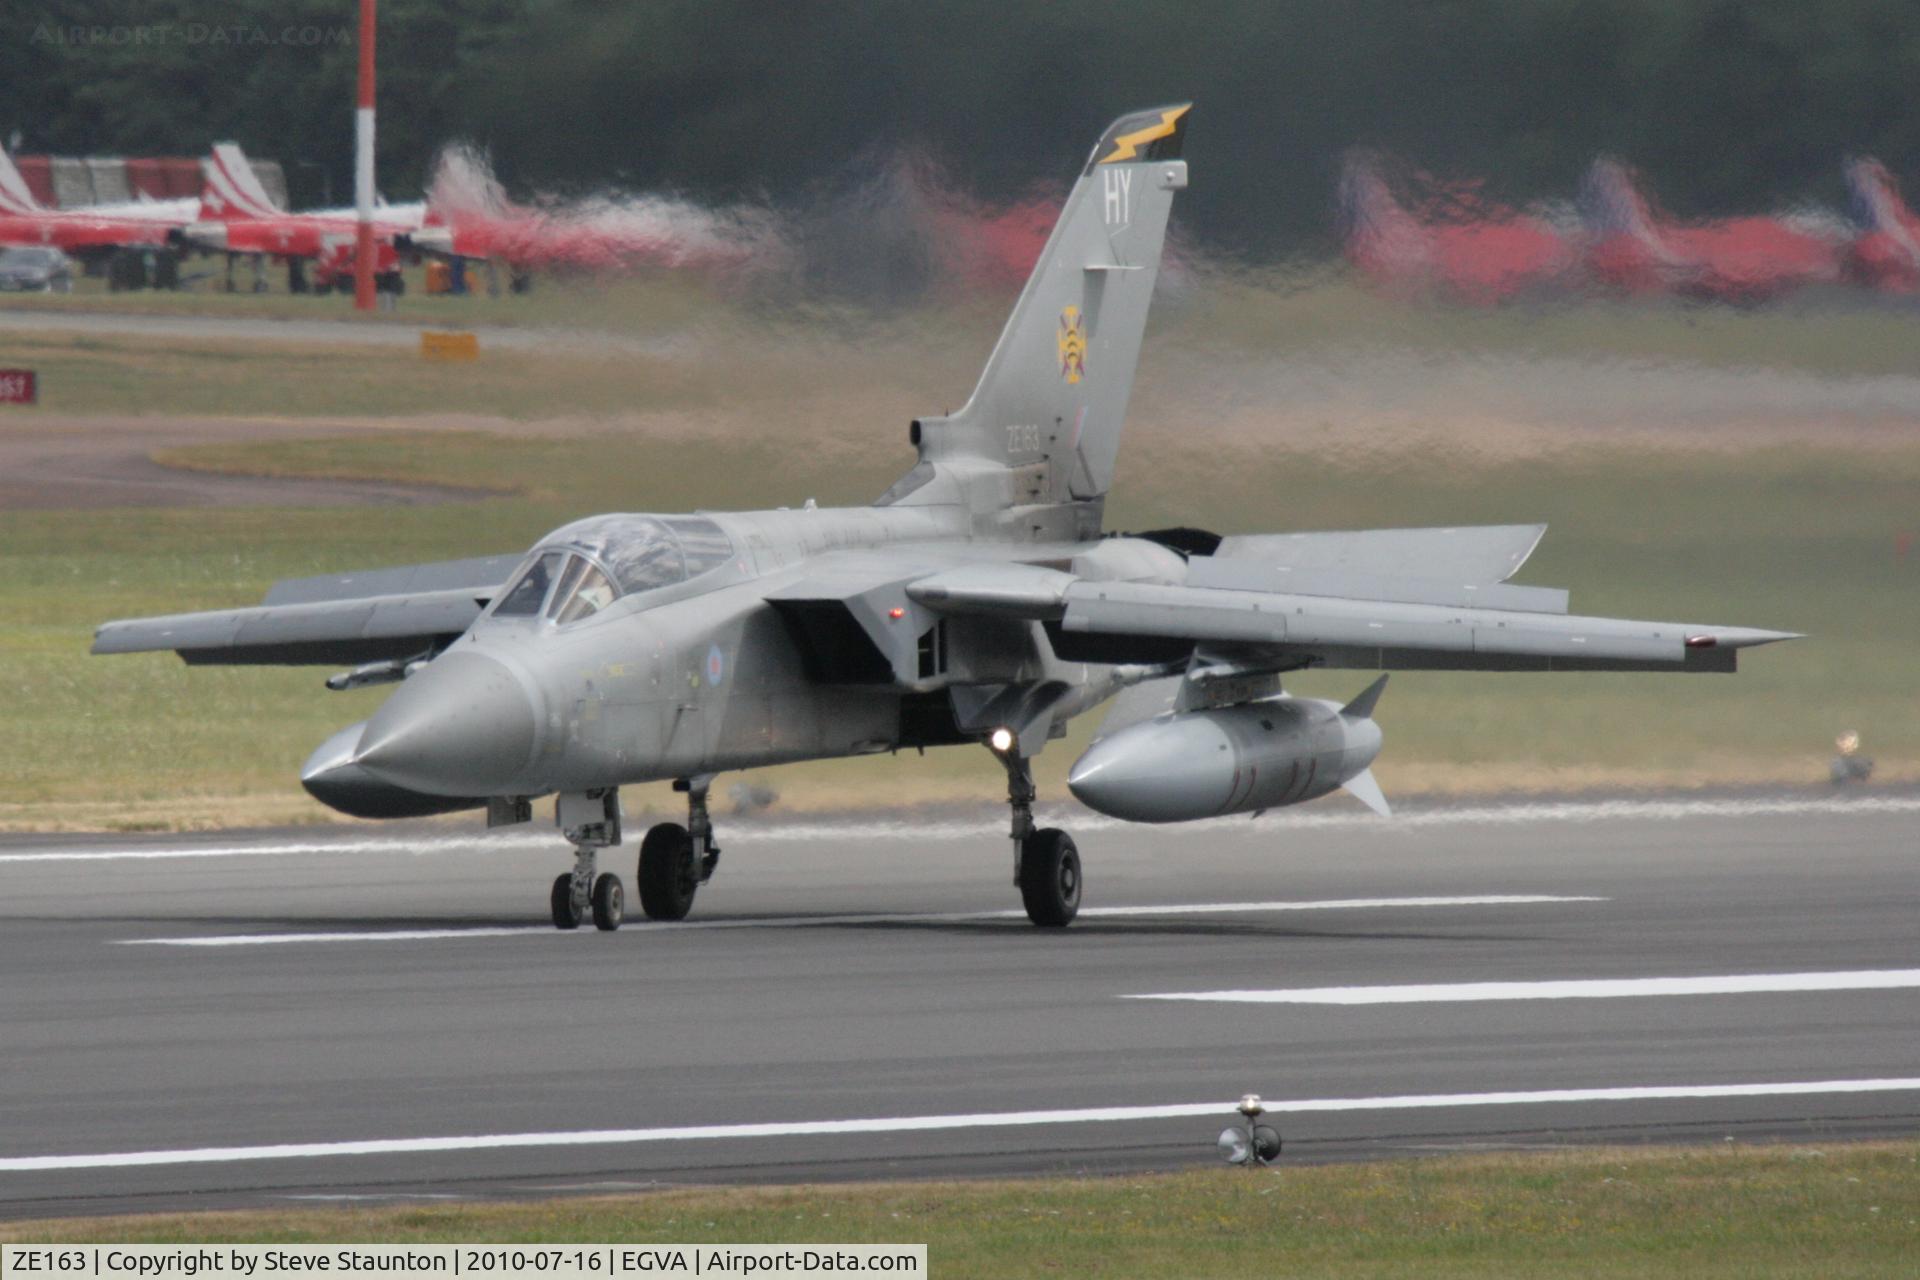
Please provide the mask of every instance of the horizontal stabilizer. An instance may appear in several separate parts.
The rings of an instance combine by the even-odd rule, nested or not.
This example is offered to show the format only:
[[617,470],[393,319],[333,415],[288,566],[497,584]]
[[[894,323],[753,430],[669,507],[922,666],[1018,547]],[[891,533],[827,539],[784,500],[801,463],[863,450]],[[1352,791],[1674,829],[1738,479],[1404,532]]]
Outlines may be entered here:
[[1342,784],[1343,788],[1379,816],[1391,817],[1391,809],[1377,781],[1369,768],[1348,779]]
[[[1214,569],[1225,569],[1228,561],[1251,562],[1274,574],[1292,573],[1320,577],[1342,574],[1381,579],[1419,579],[1459,586],[1504,583],[1520,569],[1547,531],[1544,524],[1440,527],[1228,536],[1211,557]],[[1276,580],[1257,584],[1257,589],[1283,591],[1291,589]],[[1206,585],[1233,585],[1223,581]]]
[[1342,716],[1354,719],[1371,719],[1378,701],[1390,677],[1386,675],[1382,675],[1340,710]]
[[1271,564],[1254,557],[1226,558],[1215,556],[1190,559],[1186,585],[1234,590],[1279,592],[1300,595],[1419,604],[1450,605],[1522,612],[1567,614],[1570,594],[1564,589],[1430,577],[1374,574],[1347,569],[1303,568]]

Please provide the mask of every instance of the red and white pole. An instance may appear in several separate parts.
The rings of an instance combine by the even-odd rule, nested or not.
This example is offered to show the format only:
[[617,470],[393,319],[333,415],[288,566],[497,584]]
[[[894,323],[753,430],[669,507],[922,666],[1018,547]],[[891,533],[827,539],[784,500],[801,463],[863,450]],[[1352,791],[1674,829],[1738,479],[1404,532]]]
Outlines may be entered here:
[[355,304],[357,311],[375,309],[373,213],[374,189],[375,89],[375,30],[376,0],[360,0],[355,160],[356,241],[355,256]]

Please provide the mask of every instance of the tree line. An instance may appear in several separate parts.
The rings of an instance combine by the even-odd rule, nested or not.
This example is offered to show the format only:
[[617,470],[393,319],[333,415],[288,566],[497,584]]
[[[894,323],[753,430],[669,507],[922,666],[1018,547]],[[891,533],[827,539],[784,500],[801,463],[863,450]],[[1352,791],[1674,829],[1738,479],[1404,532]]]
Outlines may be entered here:
[[[1214,246],[1266,255],[1321,251],[1332,236],[1335,175],[1349,147],[1378,148],[1443,177],[1484,177],[1488,196],[1513,201],[1573,192],[1581,169],[1599,152],[1632,160],[1671,211],[1684,216],[1770,209],[1790,199],[1839,204],[1841,156],[1867,152],[1920,181],[1920,11],[1908,0],[1212,0],[1054,0],[1042,5],[932,0],[381,0],[380,182],[390,199],[419,194],[441,143],[464,138],[489,149],[510,190],[671,189],[702,200],[798,200],[900,146],[924,149],[966,190],[1005,200],[1066,180],[1106,121],[1128,108],[1195,99],[1188,153],[1195,175],[1182,220]],[[299,204],[350,194],[354,0],[50,0],[14,9],[0,47],[0,137],[24,150],[74,154],[196,154],[225,137],[283,162]]]

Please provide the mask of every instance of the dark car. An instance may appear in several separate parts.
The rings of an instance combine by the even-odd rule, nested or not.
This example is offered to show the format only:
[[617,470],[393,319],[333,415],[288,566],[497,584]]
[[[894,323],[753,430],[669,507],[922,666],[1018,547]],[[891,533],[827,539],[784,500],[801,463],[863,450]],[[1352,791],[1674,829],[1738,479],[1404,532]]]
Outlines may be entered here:
[[42,246],[18,246],[0,249],[0,291],[71,292],[73,285],[73,263],[60,249]]

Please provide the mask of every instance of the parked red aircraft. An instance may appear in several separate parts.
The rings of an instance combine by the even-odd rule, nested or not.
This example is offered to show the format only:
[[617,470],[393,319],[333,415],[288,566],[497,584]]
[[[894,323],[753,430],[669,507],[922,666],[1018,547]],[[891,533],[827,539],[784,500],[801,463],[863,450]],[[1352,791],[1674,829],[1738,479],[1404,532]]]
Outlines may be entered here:
[[1890,292],[1905,293],[1920,292],[1920,218],[1906,204],[1895,179],[1882,163],[1870,157],[1848,160],[1845,171],[1854,217],[1861,230],[1847,248],[1847,275],[1855,281]]
[[[357,222],[350,209],[292,213],[277,205],[261,184],[236,143],[220,143],[203,163],[206,180],[199,219],[181,230],[180,239],[195,247],[215,252],[268,255],[280,260],[307,259],[315,263],[315,282],[322,287],[351,278]],[[378,207],[374,221],[377,274],[397,274],[399,266],[396,238],[419,229],[424,215],[423,205]]]
[[1755,302],[1795,287],[1840,279],[1843,238],[1776,217],[1748,216],[1685,224],[1664,217],[1638,188],[1633,171],[1617,160],[1604,157],[1595,160],[1583,181],[1580,203],[1590,234],[1586,266],[1595,280],[1618,291],[1637,293],[1666,290],[1727,301]]
[[9,156],[0,149],[0,244],[26,244],[47,245],[80,255],[126,247],[167,247],[170,232],[181,224],[164,207],[149,211],[137,207],[117,206],[111,213],[49,209],[39,204]]
[[732,263],[744,256],[744,248],[722,234],[719,217],[697,206],[666,198],[602,196],[531,206],[509,200],[483,155],[462,145],[443,151],[431,188],[424,224],[408,234],[408,244],[422,251],[446,257],[491,261],[507,265],[518,279],[535,270],[615,271],[641,266],[689,267]]
[[1395,292],[1439,291],[1460,300],[1487,305],[1547,285],[1564,283],[1577,267],[1579,255],[1559,230],[1543,219],[1485,202],[1470,193],[1453,193],[1444,201],[1433,201],[1418,215],[1397,198],[1377,156],[1357,151],[1349,155],[1343,169],[1339,193],[1347,259],[1372,283]]

